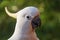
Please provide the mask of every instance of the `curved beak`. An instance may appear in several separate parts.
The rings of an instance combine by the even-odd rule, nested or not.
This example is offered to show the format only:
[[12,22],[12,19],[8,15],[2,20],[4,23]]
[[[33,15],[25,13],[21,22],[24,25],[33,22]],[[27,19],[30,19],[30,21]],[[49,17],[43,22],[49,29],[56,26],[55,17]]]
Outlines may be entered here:
[[38,27],[41,26],[41,18],[40,20],[39,16],[38,16],[34,18],[31,23],[32,25],[32,27],[33,29]]

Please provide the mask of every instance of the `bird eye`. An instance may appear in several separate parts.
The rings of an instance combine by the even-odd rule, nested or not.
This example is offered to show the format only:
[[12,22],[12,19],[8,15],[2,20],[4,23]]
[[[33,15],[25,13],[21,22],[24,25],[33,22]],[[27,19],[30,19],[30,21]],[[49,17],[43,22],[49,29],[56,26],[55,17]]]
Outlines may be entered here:
[[29,19],[29,16],[26,17]]
[[31,18],[30,16],[26,16],[26,17],[29,21]]

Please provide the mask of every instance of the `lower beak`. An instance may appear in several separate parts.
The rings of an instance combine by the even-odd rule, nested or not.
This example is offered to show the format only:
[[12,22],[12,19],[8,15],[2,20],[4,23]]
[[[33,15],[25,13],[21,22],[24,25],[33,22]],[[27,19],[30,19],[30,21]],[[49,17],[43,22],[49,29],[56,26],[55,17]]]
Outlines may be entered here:
[[41,26],[41,19],[38,17],[36,17],[32,20],[31,25],[32,23],[32,28],[36,28],[40,26]]

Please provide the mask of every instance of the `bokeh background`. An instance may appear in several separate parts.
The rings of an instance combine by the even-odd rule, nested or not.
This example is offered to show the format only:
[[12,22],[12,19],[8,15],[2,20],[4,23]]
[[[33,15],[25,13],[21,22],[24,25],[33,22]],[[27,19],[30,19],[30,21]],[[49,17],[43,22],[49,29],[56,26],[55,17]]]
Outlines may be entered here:
[[4,7],[7,6],[9,11],[11,12],[15,12],[14,13],[24,8],[25,7],[30,6],[34,6],[38,8],[40,12],[40,16],[42,24],[41,27],[37,28],[36,31],[37,34],[40,39],[41,40],[60,40],[60,0],[0,0],[0,40],[6,40],[13,34],[15,26],[16,20],[16,19],[9,17],[6,13]]

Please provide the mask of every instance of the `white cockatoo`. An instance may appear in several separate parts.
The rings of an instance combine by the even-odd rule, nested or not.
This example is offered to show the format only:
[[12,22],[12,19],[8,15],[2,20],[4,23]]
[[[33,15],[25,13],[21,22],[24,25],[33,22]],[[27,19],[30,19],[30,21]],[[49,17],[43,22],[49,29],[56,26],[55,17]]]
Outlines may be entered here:
[[9,12],[6,6],[5,9],[5,10],[8,15],[16,19],[17,19],[15,29],[13,35],[7,40],[39,40],[35,32],[35,28],[41,25],[41,21],[39,17],[40,14],[38,9],[35,7],[29,6],[31,7],[26,7],[23,9],[14,14]]

